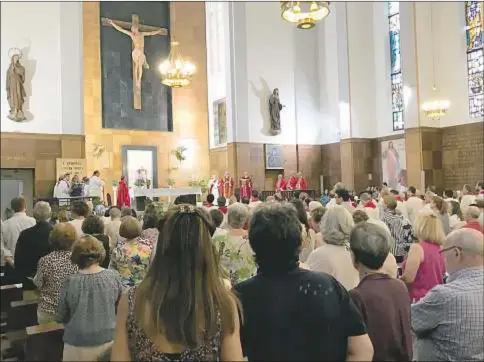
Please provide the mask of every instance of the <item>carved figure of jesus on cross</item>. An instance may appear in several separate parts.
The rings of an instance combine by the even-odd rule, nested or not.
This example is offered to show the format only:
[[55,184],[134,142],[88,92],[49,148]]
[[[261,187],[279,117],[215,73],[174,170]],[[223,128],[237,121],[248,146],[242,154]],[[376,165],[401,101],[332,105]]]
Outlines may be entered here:
[[134,105],[134,109],[141,110],[141,83],[143,72],[143,68],[149,69],[149,66],[146,60],[146,56],[144,52],[144,37],[148,36],[163,35],[168,35],[168,31],[166,28],[162,28],[139,24],[139,15],[133,14],[131,23],[122,21],[105,18],[102,18],[102,25],[114,27],[117,30],[129,36],[132,41],[133,83]]

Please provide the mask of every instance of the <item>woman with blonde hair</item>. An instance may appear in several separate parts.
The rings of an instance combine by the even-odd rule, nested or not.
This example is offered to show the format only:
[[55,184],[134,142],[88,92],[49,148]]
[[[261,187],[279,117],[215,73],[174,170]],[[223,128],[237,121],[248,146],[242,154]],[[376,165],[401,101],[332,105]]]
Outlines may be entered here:
[[328,208],[321,221],[321,232],[323,236],[323,245],[312,251],[307,259],[306,263],[311,271],[324,272],[331,275],[348,290],[356,287],[359,282],[359,276],[357,270],[354,268],[349,249],[349,239],[354,223],[352,216],[346,208],[337,204],[335,207]]
[[239,325],[238,299],[226,287],[220,276],[220,267],[216,250],[212,243],[211,234],[214,228],[208,215],[193,205],[181,204],[168,211],[165,222],[158,241],[155,257],[146,277],[138,287],[132,288],[121,299],[118,307],[115,340],[112,350],[111,361],[160,360],[202,361],[206,360],[239,361],[243,360],[240,338]]
[[418,241],[410,246],[408,255],[403,265],[403,273],[401,278],[407,285],[411,299],[414,303],[424,297],[428,291],[437,285],[442,284],[445,273],[445,263],[443,254],[440,253],[445,236],[441,221],[433,211],[423,210],[417,214],[415,228],[415,234]]
[[153,246],[148,240],[141,238],[142,228],[140,223],[134,216],[126,216],[121,219],[119,233],[120,237],[126,239],[122,242],[119,242],[113,251],[110,260],[109,269],[113,269],[119,272],[123,285],[129,287],[138,285],[144,278],[150,263],[153,250]]

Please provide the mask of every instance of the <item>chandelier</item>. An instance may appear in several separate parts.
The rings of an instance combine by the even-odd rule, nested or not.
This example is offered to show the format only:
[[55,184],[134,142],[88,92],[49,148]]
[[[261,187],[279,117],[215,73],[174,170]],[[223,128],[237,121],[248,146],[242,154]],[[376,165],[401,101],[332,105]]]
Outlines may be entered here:
[[197,69],[194,64],[188,60],[183,58],[180,53],[178,47],[179,43],[172,40],[170,53],[167,59],[159,65],[159,70],[162,76],[162,84],[174,88],[185,87],[191,83],[191,79]]
[[327,17],[330,13],[329,2],[323,1],[299,2],[301,1],[281,1],[281,14],[282,18],[291,23],[296,23],[298,29],[310,29],[315,27],[317,21],[319,21]]
[[[422,110],[428,118],[434,121],[438,121],[443,116],[447,113],[450,107],[450,101],[438,99],[427,101],[422,105]],[[437,89],[436,84],[435,67],[436,69],[435,60],[435,50],[433,38],[433,7],[431,2],[430,9],[430,26],[431,30],[432,50],[432,68],[433,90],[435,93]]]
[[440,118],[446,114],[450,107],[450,101],[446,100],[434,100],[432,101],[428,101],[423,104],[422,109],[427,117],[434,121],[439,120],[440,120]]

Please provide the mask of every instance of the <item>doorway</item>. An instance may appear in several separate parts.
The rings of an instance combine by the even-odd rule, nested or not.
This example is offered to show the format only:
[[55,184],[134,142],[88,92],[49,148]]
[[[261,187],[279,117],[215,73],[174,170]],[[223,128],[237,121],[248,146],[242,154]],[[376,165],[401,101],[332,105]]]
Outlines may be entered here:
[[32,215],[34,188],[34,169],[2,169],[0,171],[0,175],[1,203],[0,208],[2,220],[6,218],[6,212],[10,207],[10,203],[13,198],[21,195],[25,198],[27,206],[27,211],[29,215]]

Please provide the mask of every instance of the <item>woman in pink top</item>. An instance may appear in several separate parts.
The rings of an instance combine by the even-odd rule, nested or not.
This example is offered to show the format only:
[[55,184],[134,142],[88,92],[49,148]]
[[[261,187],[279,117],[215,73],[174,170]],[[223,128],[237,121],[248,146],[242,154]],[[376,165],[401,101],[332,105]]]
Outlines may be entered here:
[[403,265],[403,274],[401,278],[407,285],[412,302],[416,302],[425,296],[430,289],[439,284],[442,284],[445,272],[445,264],[444,257],[440,252],[442,244],[445,238],[441,221],[433,211],[427,210],[422,210],[417,214],[415,227],[415,231],[418,242],[411,245],[407,258]]

